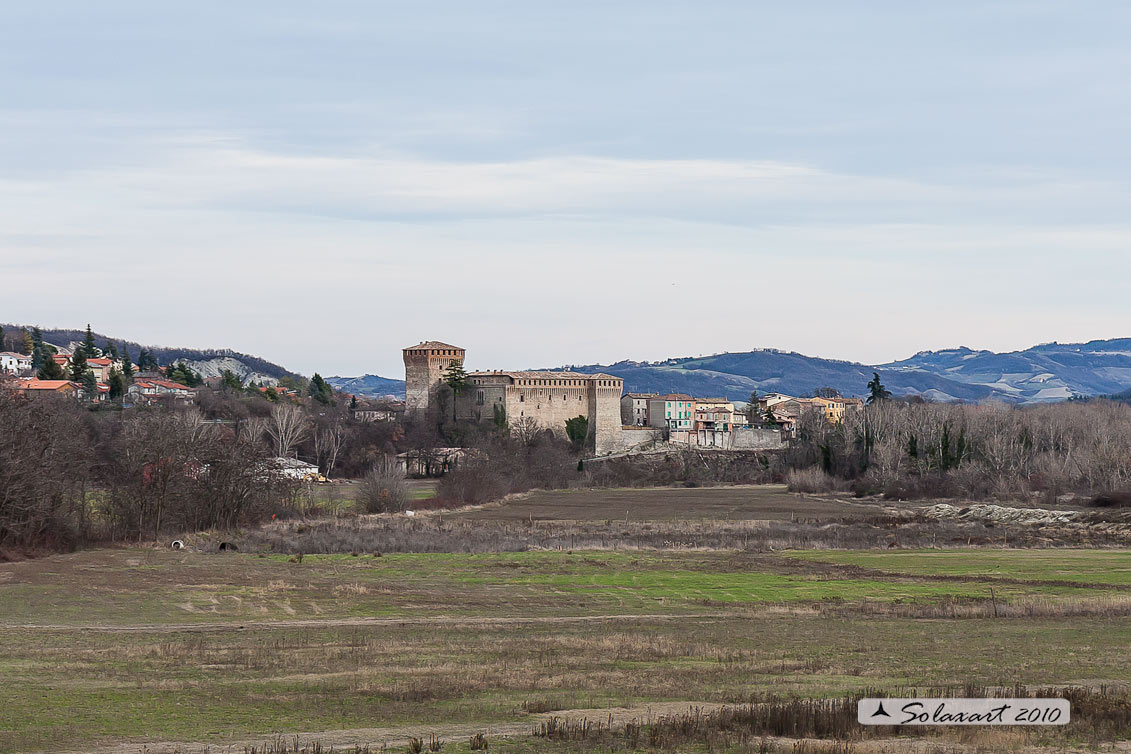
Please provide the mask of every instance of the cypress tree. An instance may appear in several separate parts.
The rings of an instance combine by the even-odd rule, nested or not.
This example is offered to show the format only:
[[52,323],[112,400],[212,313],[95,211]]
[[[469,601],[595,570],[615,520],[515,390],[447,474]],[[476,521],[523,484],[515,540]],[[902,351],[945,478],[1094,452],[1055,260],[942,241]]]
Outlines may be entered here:
[[101,352],[97,347],[91,326],[88,322],[82,348],[87,358],[95,358],[99,356]]
[[124,381],[128,384],[132,379],[134,372],[134,368],[131,362],[128,349],[123,345],[121,349],[122,363],[122,376]]
[[86,361],[86,355],[83,348],[76,349],[70,360],[70,380],[77,382],[81,382],[88,369]]

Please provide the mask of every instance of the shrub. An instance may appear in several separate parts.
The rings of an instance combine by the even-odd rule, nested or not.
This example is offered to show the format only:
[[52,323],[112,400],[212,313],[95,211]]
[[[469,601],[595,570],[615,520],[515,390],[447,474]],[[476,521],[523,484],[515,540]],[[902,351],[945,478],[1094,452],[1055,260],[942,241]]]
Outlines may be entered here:
[[408,486],[404,479],[395,473],[373,468],[364,478],[360,487],[357,499],[360,506],[366,513],[389,513],[402,512],[407,509],[410,501]]
[[817,468],[791,470],[787,472],[785,480],[790,492],[811,493],[823,493],[836,491],[838,487],[838,481],[822,470]]

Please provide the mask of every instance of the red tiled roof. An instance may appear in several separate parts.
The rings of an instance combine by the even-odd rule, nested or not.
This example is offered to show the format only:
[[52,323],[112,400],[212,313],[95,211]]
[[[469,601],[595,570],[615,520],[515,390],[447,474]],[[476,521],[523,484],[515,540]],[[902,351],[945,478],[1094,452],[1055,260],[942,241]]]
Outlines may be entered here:
[[19,388],[33,390],[57,390],[65,386],[73,386],[77,387],[76,383],[66,380],[43,380],[32,378],[25,380],[20,380]]

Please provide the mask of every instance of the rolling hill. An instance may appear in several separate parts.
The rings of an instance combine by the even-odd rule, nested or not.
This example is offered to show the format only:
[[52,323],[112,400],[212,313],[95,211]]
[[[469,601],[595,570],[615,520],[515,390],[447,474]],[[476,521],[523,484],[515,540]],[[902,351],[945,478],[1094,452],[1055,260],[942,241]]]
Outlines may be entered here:
[[[622,361],[610,364],[568,365],[554,369],[609,373],[624,378],[626,392],[680,392],[700,396],[721,396],[745,401],[752,391],[807,395],[823,387],[832,387],[846,396],[864,396],[873,372],[878,372],[885,386],[896,395],[919,395],[935,401],[970,401],[993,400],[1022,404],[1062,400],[1070,397],[1109,395],[1131,390],[1131,338],[1072,344],[1047,343],[1021,351],[1001,353],[960,348],[921,352],[907,359],[879,365],[824,359],[785,351],[765,349],[700,357],[675,358],[660,362]],[[392,394],[403,398],[404,381],[369,375],[357,378],[336,377],[328,380],[335,388],[370,396]]]
[[375,398],[391,395],[395,397],[403,399],[405,394],[405,385],[404,380],[386,378],[375,375],[364,375],[360,377],[342,377],[336,376],[326,378],[326,382],[335,390]]
[[[142,348],[149,350],[161,366],[181,361],[205,378],[219,376],[224,369],[234,372],[246,384],[253,383],[274,384],[282,377],[297,377],[298,375],[277,364],[258,357],[225,349],[196,349],[148,345],[95,332],[95,344],[104,350],[111,340],[119,346],[125,345],[135,363]],[[49,344],[65,347],[81,342],[85,336],[85,330],[53,328],[40,328],[44,339]],[[26,328],[31,330],[31,325],[3,324],[5,332],[12,332]]]
[[884,369],[904,374],[910,379],[919,374],[945,375],[947,379],[965,384],[985,386],[1021,402],[1038,402],[1064,399],[1075,396],[1091,396],[1119,393],[1131,387],[1131,338],[1071,344],[1048,343],[1017,352],[1003,353],[976,351],[966,348],[921,352],[907,359],[882,365]]

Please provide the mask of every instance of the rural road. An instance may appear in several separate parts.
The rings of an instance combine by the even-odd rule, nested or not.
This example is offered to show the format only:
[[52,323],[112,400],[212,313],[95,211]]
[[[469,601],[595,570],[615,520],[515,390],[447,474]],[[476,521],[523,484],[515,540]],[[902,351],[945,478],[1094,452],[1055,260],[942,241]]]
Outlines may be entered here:
[[411,738],[416,737],[426,740],[433,735],[445,742],[468,739],[478,732],[489,738],[528,735],[544,721],[554,717],[572,721],[589,720],[618,727],[633,720],[645,721],[667,715],[680,715],[697,709],[703,712],[713,712],[725,706],[717,703],[687,701],[683,702],[663,702],[631,707],[562,710],[530,715],[528,721],[479,724],[415,725],[293,733],[235,738],[213,743],[161,741],[137,741],[81,750],[58,750],[52,754],[215,754],[241,752],[254,746],[260,751],[278,738],[284,739],[290,752],[315,743],[325,750],[332,746],[338,749],[368,746],[373,749],[406,747]]

